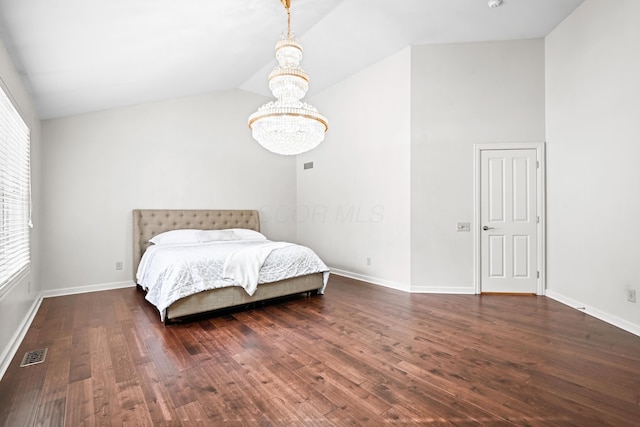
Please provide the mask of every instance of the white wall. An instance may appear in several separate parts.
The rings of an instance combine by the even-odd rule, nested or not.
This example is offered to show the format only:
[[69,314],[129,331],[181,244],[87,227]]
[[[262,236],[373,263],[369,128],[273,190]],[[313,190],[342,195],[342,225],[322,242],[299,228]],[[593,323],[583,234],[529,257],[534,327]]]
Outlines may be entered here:
[[544,140],[545,133],[544,98],[544,40],[531,40],[430,45],[413,46],[412,59],[411,146],[411,202],[412,232],[411,241],[412,289],[416,291],[473,293],[473,232],[457,232],[457,222],[470,222],[473,230],[474,170],[474,144],[493,142],[539,142]]
[[583,306],[591,313],[640,334],[640,298],[636,304],[626,302],[626,287],[640,289],[640,211],[640,107],[640,2],[636,0],[588,0],[546,38],[546,93],[548,174],[548,294],[575,306]]
[[[325,141],[316,149],[298,157],[297,172],[297,216],[299,241],[315,249],[328,265],[350,276],[389,286],[408,290],[410,281],[410,202],[409,198],[410,128],[410,47],[341,82],[313,98],[310,102],[329,118],[329,129]],[[296,210],[284,206],[279,210],[283,218]],[[307,162],[313,162],[315,168],[304,170],[302,165]],[[372,261],[367,266],[367,258]]]
[[33,219],[35,226],[31,235],[31,264],[30,271],[24,276],[0,292],[0,376],[1,378],[15,351],[27,324],[28,318],[32,315],[40,300],[39,260],[39,233],[41,226],[40,184],[41,180],[40,165],[41,154],[40,131],[40,122],[30,96],[22,81],[7,52],[4,44],[0,40],[0,84],[14,102],[23,119],[30,129],[31,146],[32,194]]
[[[135,106],[47,121],[43,123],[44,212],[42,269],[43,287],[47,295],[112,286],[131,284],[132,209],[139,208],[195,209],[265,209],[271,204],[295,205],[296,189],[295,159],[272,154],[261,147],[252,139],[247,124],[248,115],[264,102],[263,97],[242,91],[229,91]],[[295,240],[295,221],[272,221],[265,214],[262,220],[262,230],[269,238]],[[123,271],[114,270],[117,260],[125,262]]]

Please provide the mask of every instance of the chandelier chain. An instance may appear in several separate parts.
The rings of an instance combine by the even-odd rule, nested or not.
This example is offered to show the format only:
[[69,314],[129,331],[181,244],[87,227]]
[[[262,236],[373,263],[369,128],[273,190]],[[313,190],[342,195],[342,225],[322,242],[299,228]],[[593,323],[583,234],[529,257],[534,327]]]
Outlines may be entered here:
[[287,39],[291,39],[291,21],[290,4],[290,0],[281,0],[282,3],[287,13]]

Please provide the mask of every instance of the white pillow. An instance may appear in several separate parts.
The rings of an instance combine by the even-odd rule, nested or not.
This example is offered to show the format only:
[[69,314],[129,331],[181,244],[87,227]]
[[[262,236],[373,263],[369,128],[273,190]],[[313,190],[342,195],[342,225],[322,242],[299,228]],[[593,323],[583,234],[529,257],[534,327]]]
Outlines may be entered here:
[[265,236],[259,232],[250,229],[234,228],[235,229],[228,229],[233,232],[237,240],[266,240],[266,236]]
[[180,229],[178,230],[172,230],[161,233],[153,237],[153,238],[148,241],[156,245],[165,244],[172,244],[195,243],[199,242],[200,235],[198,234],[202,231],[193,229]]
[[233,231],[229,229],[223,230],[201,230],[199,236],[199,242],[224,241],[237,240],[237,239]]
[[234,228],[236,229],[212,230],[180,229],[167,231],[157,235],[150,239],[150,243],[157,245],[172,244],[182,244],[201,243],[215,241],[248,240],[267,240],[264,235],[256,231],[248,229]]

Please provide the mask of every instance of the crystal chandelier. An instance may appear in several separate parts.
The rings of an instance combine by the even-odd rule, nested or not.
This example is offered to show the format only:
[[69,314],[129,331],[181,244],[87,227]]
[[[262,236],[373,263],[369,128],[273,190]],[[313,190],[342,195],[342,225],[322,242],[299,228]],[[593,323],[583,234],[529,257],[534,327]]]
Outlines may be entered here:
[[309,77],[299,66],[302,55],[302,46],[291,34],[290,0],[280,0],[287,11],[288,23],[287,36],[279,41],[275,48],[278,64],[269,75],[269,88],[276,100],[265,104],[249,117],[248,123],[252,131],[252,135],[264,148],[277,154],[294,155],[306,152],[318,146],[324,139],[328,126],[327,119],[319,113],[315,107],[301,101],[309,87]]

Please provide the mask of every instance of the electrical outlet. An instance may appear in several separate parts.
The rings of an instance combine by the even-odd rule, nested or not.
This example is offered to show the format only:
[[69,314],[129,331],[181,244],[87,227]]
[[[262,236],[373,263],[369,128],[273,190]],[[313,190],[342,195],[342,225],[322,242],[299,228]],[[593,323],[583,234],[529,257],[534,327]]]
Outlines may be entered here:
[[123,262],[121,261],[117,261],[115,264],[115,269],[118,270],[123,270]]
[[629,302],[636,303],[636,290],[634,289],[627,289],[627,301]]
[[369,266],[371,265],[371,258],[366,258],[366,265]]

